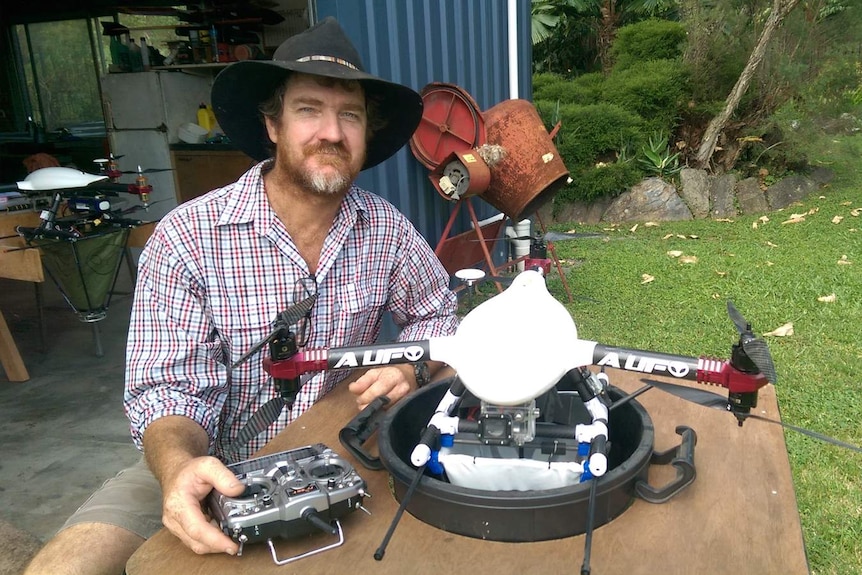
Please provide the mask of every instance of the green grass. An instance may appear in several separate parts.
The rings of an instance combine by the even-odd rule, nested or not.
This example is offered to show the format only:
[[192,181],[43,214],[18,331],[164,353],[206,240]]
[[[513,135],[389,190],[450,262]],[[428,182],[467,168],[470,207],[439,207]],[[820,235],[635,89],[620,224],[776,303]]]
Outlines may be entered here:
[[[557,242],[557,254],[567,267],[567,278],[576,301],[568,305],[582,338],[608,344],[690,356],[711,355],[726,358],[738,334],[727,315],[726,302],[730,299],[760,335],[792,321],[794,334],[786,337],[767,337],[780,379],[776,387],[783,420],[862,446],[862,351],[859,335],[862,324],[862,136],[838,138],[825,138],[813,144],[809,157],[813,164],[826,165],[836,171],[835,181],[799,204],[767,215],[766,223],[757,216],[741,216],[729,221],[662,222],[656,226],[634,225],[554,226],[558,231],[605,231],[610,240]],[[862,573],[862,455],[785,431],[810,568],[815,575]],[[565,304],[568,300],[555,271],[548,280],[552,293]],[[667,254],[673,249],[698,258],[696,263],[685,264]],[[804,221],[784,224],[794,214],[805,214]],[[835,293],[835,303],[823,303],[817,298]],[[643,284],[643,273],[655,278]],[[840,223],[832,223],[835,216],[843,217]],[[838,264],[844,256],[851,264]]]

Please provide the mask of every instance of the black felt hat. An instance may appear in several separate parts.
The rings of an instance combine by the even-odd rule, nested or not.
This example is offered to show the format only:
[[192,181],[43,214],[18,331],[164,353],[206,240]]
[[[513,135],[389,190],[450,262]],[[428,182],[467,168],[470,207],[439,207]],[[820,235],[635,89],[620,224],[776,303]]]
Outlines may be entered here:
[[211,95],[213,109],[220,127],[235,146],[258,161],[269,158],[271,144],[259,108],[285,80],[292,71],[346,80],[358,80],[365,90],[366,98],[377,100],[377,108],[384,116],[385,125],[375,131],[368,143],[366,159],[363,170],[379,164],[399,150],[411,137],[421,119],[423,106],[421,96],[411,88],[381,79],[365,72],[358,53],[336,20],[330,16],[312,27],[285,40],[276,50],[272,60],[249,60],[237,62],[224,69],[215,79]]

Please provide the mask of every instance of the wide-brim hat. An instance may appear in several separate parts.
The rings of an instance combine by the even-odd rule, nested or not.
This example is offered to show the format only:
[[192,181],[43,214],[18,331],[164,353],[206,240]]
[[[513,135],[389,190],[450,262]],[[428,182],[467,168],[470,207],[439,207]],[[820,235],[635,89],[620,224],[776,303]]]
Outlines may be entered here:
[[312,27],[285,40],[276,50],[272,60],[246,60],[232,64],[219,73],[214,82],[211,93],[212,106],[219,126],[236,147],[258,161],[271,157],[271,145],[259,107],[286,79],[292,71],[338,79],[357,80],[363,86],[367,101],[372,98],[377,102],[376,109],[383,115],[384,125],[374,131],[367,145],[367,155],[362,170],[376,165],[393,155],[409,140],[421,120],[423,103],[420,94],[408,87],[381,79],[365,72],[358,53],[337,21],[330,16]]

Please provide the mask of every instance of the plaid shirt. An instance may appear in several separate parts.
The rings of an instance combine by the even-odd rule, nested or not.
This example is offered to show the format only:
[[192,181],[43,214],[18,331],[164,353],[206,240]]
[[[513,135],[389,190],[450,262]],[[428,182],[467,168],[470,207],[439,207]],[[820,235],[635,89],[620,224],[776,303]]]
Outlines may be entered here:
[[[291,411],[285,409],[278,420],[236,455],[227,453],[233,439],[258,408],[276,395],[275,387],[262,366],[266,348],[229,373],[228,367],[271,332],[276,315],[293,303],[296,280],[309,277],[310,271],[266,199],[261,172],[264,162],[252,168],[236,182],[181,205],[162,219],[141,255],[127,346],[127,365],[124,402],[135,444],[141,449],[144,430],[155,419],[169,415],[184,415],[198,422],[210,436],[210,452],[223,459],[247,458],[348,375],[346,371],[319,372],[302,375],[302,387]],[[318,299],[312,311],[308,348],[326,348],[373,343],[379,334],[385,310],[401,329],[400,342],[454,334],[457,325],[455,296],[448,288],[448,275],[425,240],[402,214],[380,197],[353,186],[345,198],[324,243],[317,272]]]

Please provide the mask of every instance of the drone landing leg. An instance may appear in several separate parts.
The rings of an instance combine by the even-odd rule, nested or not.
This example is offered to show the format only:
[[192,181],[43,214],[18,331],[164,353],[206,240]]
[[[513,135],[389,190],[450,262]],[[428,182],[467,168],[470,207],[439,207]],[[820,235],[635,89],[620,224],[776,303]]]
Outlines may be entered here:
[[101,340],[100,328],[98,322],[93,322],[91,323],[95,348],[95,355],[100,358],[104,356],[104,352]]
[[383,559],[386,548],[405,509],[424,473],[426,465],[423,465],[416,470],[416,473],[408,488],[390,525],[380,545],[373,555],[375,560],[379,561]]
[[596,502],[596,496],[598,477],[593,477],[591,481],[589,493],[587,522],[585,534],[584,553],[584,557],[580,573],[583,575],[591,575],[590,562],[592,538],[594,527],[594,518]]
[[[404,495],[393,519],[380,545],[373,555],[375,560],[379,561],[383,559],[385,552],[387,546],[401,517],[424,474],[427,464],[427,462],[417,468],[416,472],[407,490]],[[439,450],[440,433],[434,426],[429,426],[424,432],[420,441]]]

